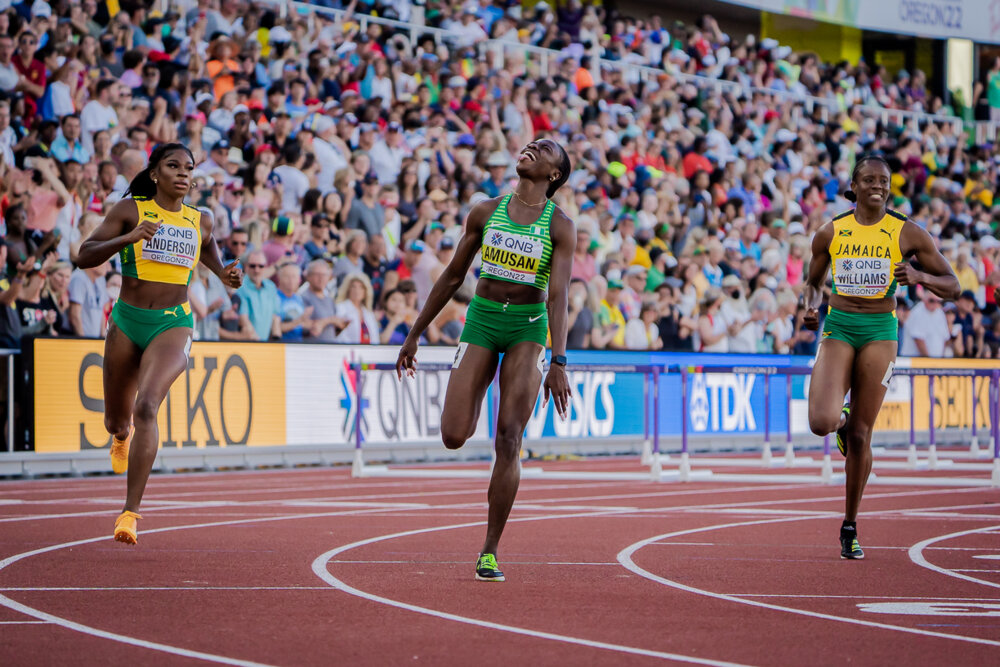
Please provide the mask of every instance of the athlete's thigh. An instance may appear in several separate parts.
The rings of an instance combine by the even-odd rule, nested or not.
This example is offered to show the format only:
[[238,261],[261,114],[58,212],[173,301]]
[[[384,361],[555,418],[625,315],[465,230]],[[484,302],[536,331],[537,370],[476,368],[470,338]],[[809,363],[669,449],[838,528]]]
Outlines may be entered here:
[[[477,422],[483,399],[488,388],[494,377],[499,359],[498,353],[477,345],[460,342],[454,366],[449,379],[442,416],[442,423],[457,427],[461,425],[468,426]],[[466,429],[455,428],[463,433]]]
[[191,328],[179,327],[166,330],[155,337],[147,347],[142,359],[139,372],[137,401],[156,401],[158,405],[166,395],[174,381],[186,369],[193,333]]
[[516,428],[518,433],[522,432],[533,411],[541,384],[542,373],[540,360],[545,349],[536,342],[524,341],[514,345],[505,353],[500,370],[500,395],[498,429],[505,424],[509,427]]
[[844,396],[851,387],[852,368],[855,358],[855,350],[849,343],[834,339],[825,339],[820,344],[815,363],[811,373],[808,400],[809,414],[814,417],[824,415],[834,420],[842,410]]
[[113,422],[130,417],[135,397],[143,351],[117,327],[112,320],[109,324],[103,363],[103,377],[105,408],[105,413],[109,421]]
[[870,427],[875,422],[888,388],[892,366],[895,362],[897,347],[897,341],[874,341],[865,345],[857,352],[854,364],[851,388],[851,420]]

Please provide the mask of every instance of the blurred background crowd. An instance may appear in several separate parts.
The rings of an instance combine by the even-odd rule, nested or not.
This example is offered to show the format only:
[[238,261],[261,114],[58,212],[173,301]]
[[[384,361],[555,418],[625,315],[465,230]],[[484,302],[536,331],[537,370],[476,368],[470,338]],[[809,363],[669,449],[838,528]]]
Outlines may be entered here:
[[[855,63],[831,63],[755,35],[727,35],[710,15],[688,24],[657,16],[631,18],[593,3],[565,0],[530,8],[502,0],[325,0],[312,6],[241,0],[61,0],[0,3],[0,204],[3,220],[0,338],[12,348],[25,336],[103,336],[122,282],[115,260],[94,270],[74,268],[76,252],[161,142],[179,141],[191,148],[197,167],[190,203],[211,213],[225,258],[241,258],[248,280],[234,292],[200,268],[192,279],[190,294],[200,340],[401,343],[441,269],[450,261],[467,212],[479,201],[510,192],[516,180],[513,157],[530,140],[547,135],[567,148],[574,170],[555,200],[577,224],[577,239],[570,296],[569,348],[814,354],[817,335],[802,328],[800,300],[814,232],[834,215],[852,207],[842,196],[859,153],[881,150],[893,165],[891,206],[933,233],[964,289],[956,304],[911,289],[899,293],[900,351],[903,355],[997,357],[1000,323],[992,288],[999,284],[996,193],[1000,148],[975,142],[960,121],[918,122],[869,113],[877,108],[955,114],[926,88],[926,75]],[[464,286],[427,332],[427,344],[455,344],[475,285],[478,261]],[[976,90],[1000,118],[1000,62]],[[410,25],[382,25],[368,18],[390,18]]]

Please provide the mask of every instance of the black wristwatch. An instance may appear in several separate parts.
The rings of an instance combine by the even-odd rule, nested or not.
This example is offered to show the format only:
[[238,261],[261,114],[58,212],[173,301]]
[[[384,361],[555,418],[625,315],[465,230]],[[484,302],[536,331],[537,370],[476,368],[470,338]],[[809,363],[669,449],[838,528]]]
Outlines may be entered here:
[[568,361],[566,355],[553,355],[551,361],[552,364],[564,367],[567,365]]

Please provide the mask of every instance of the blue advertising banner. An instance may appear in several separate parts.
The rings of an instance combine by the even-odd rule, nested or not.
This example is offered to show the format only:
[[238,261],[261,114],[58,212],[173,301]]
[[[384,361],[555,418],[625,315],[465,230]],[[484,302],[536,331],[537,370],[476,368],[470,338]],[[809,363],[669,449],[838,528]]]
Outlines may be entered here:
[[[655,365],[665,370],[672,367],[744,366],[777,368],[810,365],[813,358],[782,355],[754,355],[654,352],[648,353],[572,351],[572,364],[602,366],[594,371],[578,370],[569,373],[573,393],[569,418],[566,422],[557,417],[551,402],[543,406],[541,391],[526,429],[527,438],[551,437],[576,438],[619,436],[643,436],[648,418],[651,431],[654,394],[651,375],[609,370],[610,365]],[[690,373],[686,405],[682,398],[682,377],[676,372],[662,372],[659,376],[659,425],[661,436],[681,435],[683,410],[687,411],[689,435],[764,433],[765,424],[765,382],[769,382],[770,432],[784,432],[788,425],[787,401],[788,389],[786,376],[749,373]],[[802,376],[792,376],[792,401],[804,400],[807,380]],[[494,387],[490,388],[489,402],[491,418],[495,409]]]

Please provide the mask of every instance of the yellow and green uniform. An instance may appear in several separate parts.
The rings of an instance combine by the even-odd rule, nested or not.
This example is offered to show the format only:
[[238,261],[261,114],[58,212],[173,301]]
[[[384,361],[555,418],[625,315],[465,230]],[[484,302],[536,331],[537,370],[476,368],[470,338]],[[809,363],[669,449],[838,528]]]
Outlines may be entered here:
[[[119,253],[123,275],[145,281],[186,286],[190,283],[193,270],[200,257],[201,239],[201,214],[196,208],[186,205],[176,212],[163,209],[152,199],[134,198],[138,213],[138,221],[160,222],[160,226],[154,237],[148,241],[142,240],[123,248]],[[111,314],[117,327],[143,350],[156,336],[169,329],[180,327],[194,327],[189,302],[165,309],[143,309],[128,304],[118,299]]]
[[[555,206],[551,201],[547,202],[540,217],[530,225],[517,224],[510,219],[507,208],[511,195],[505,195],[484,228],[481,248],[482,258],[480,277],[505,282],[533,286],[542,291],[546,292],[551,269],[552,247],[550,224]],[[518,342],[531,341],[546,345],[548,329],[546,303],[517,305],[495,302],[476,295],[470,304],[460,342],[470,343],[498,352],[504,352]]]
[[[894,296],[897,285],[894,276],[895,265],[903,260],[899,237],[908,218],[890,209],[877,224],[863,225],[858,222],[852,210],[833,218],[834,233],[829,248],[831,258],[833,293],[845,297],[868,300],[880,300]],[[898,323],[894,311],[886,313],[856,313],[830,308],[825,321],[822,337],[845,341],[858,349],[868,342],[880,340],[898,340]]]

